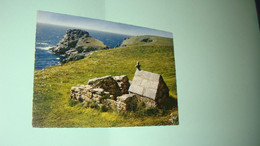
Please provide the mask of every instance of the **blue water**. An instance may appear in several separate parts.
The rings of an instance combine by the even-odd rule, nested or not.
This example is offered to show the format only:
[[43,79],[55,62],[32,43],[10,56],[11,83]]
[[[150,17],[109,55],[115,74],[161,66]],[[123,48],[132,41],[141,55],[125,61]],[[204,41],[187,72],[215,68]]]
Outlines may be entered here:
[[[51,66],[58,65],[60,60],[65,59],[61,56],[60,56],[50,53],[48,49],[52,47],[56,46],[63,37],[68,29],[74,29],[76,28],[65,27],[53,25],[37,23],[36,39],[36,43],[35,60],[35,70],[41,70],[49,66]],[[89,32],[90,36],[91,36],[101,41],[106,45],[112,48],[116,46],[117,44],[121,44],[124,39],[131,36],[126,35],[111,33],[99,31],[91,30],[85,30]]]

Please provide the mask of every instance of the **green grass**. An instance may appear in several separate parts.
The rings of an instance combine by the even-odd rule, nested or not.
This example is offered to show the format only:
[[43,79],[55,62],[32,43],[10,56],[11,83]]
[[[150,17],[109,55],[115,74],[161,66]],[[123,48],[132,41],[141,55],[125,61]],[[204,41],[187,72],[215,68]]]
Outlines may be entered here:
[[[137,46],[135,45],[144,46],[151,46],[151,45],[155,46],[159,46],[163,45],[164,46],[168,46],[172,47],[173,46],[172,39],[168,38],[155,36],[148,35],[145,35],[141,36],[131,37],[123,41],[122,46],[126,45],[129,46],[133,46],[131,45]],[[152,42],[148,42],[148,43],[142,41],[147,39],[152,40]]]
[[[70,88],[78,84],[87,84],[88,80],[96,77],[100,77],[108,75],[127,75],[130,80],[132,80],[135,72],[135,65],[138,60],[141,65],[141,69],[147,71],[161,74],[170,90],[170,95],[177,100],[176,91],[176,83],[173,50],[172,46],[154,45],[143,46],[133,45],[131,46],[108,50],[103,50],[96,52],[82,60],[74,61],[58,66],[50,67],[43,70],[34,72],[34,85],[33,108],[33,119],[32,123],[34,127],[101,127],[124,126],[137,126],[160,125],[169,125],[169,114],[141,114],[144,116],[138,116],[139,114],[131,112],[123,113],[119,113],[116,111],[101,112],[100,110],[84,107],[80,102],[74,102],[70,100]],[[167,111],[169,113],[178,114],[177,108]]]

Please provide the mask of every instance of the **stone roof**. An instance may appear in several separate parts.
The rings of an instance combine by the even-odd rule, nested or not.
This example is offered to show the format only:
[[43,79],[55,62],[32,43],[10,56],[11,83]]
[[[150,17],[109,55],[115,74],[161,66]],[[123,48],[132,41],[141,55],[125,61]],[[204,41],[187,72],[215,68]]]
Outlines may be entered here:
[[141,70],[140,71],[137,69],[134,76],[133,80],[129,88],[129,92],[139,94],[139,95],[144,96],[150,98],[154,100],[156,99],[156,96],[158,91],[161,75],[159,74],[149,72]]

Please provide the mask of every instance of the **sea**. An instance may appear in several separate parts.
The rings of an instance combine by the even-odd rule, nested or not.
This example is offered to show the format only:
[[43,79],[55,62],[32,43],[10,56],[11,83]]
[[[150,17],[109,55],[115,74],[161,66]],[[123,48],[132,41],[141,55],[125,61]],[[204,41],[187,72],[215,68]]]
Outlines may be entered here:
[[[60,61],[65,58],[64,57],[54,54],[49,51],[49,49],[57,45],[64,36],[65,35],[67,30],[70,29],[76,29],[78,28],[71,27],[67,27],[55,25],[45,24],[41,23],[37,23],[36,37],[35,54],[35,70],[41,70],[47,67],[52,66],[59,65],[59,61]],[[81,29],[88,31],[90,36],[103,42],[107,46],[111,48],[115,47],[116,45],[121,44],[124,39],[132,36],[120,34],[115,33],[105,32],[93,30]]]

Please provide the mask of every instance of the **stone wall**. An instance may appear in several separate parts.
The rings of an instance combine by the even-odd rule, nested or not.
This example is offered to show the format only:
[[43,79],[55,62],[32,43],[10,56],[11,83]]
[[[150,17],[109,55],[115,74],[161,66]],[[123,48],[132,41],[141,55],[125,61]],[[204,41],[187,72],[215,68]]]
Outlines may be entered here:
[[116,102],[116,98],[121,95],[127,93],[130,84],[126,75],[121,75],[123,76],[116,76],[114,77],[110,76],[106,76],[89,80],[87,85],[81,85],[73,86],[71,89],[71,93],[70,95],[72,100],[75,100],[83,102],[93,102],[98,104],[103,103],[105,98],[108,106],[113,105],[111,106],[112,108],[117,104],[112,101]]
[[112,76],[103,76],[105,77],[95,78],[88,81],[88,85],[89,85],[93,88],[101,88],[105,90],[103,91],[109,92],[109,94],[114,96],[116,99],[116,97],[121,95],[121,91],[119,86],[117,82],[114,80]]
[[71,88],[71,99],[76,100],[83,102],[84,101],[89,101],[87,102],[91,101],[97,103],[101,103],[103,98],[104,99],[105,99],[109,97],[110,95],[109,93],[104,91],[104,89],[100,88],[93,88],[92,86],[86,85],[77,85],[79,86],[75,86]]
[[114,76],[113,78],[118,84],[121,91],[121,94],[128,94],[128,91],[130,84],[128,77],[126,75],[122,75],[120,76]]
[[149,98],[138,95],[136,95],[136,96],[140,102],[144,102],[146,107],[150,108],[154,108],[158,106],[156,105],[158,105],[156,101]]
[[118,97],[116,101],[114,100],[108,99],[104,100],[104,104],[109,107],[113,109],[113,110],[124,111],[135,111],[137,109],[137,105],[139,101],[136,95],[134,94],[125,94],[123,95]]
[[118,96],[117,104],[117,108],[118,110],[131,111],[135,111],[137,108],[138,100],[135,94],[125,94],[123,95],[119,97]]
[[163,107],[165,103],[169,98],[169,90],[165,82],[164,83],[162,76],[159,81],[158,90],[156,96],[160,98],[156,98],[156,100],[155,100],[157,104],[158,107]]
[[[163,102],[169,96],[168,92],[169,92],[167,87],[162,78],[160,78],[158,87],[156,87],[160,90],[156,93],[156,97],[161,97],[159,98],[155,98],[155,100],[151,98],[145,97],[141,95],[134,93],[128,93],[128,91],[130,84],[128,77],[126,75],[123,75],[119,76],[106,76],[98,78],[90,79],[87,84],[88,85],[78,85],[71,88],[71,98],[72,100],[76,100],[82,102],[87,102],[96,103],[96,104],[105,106],[114,110],[123,111],[136,111],[138,107],[138,105],[142,105],[143,103],[146,108],[153,108],[160,107],[160,106]],[[163,94],[166,92],[168,94]]]

